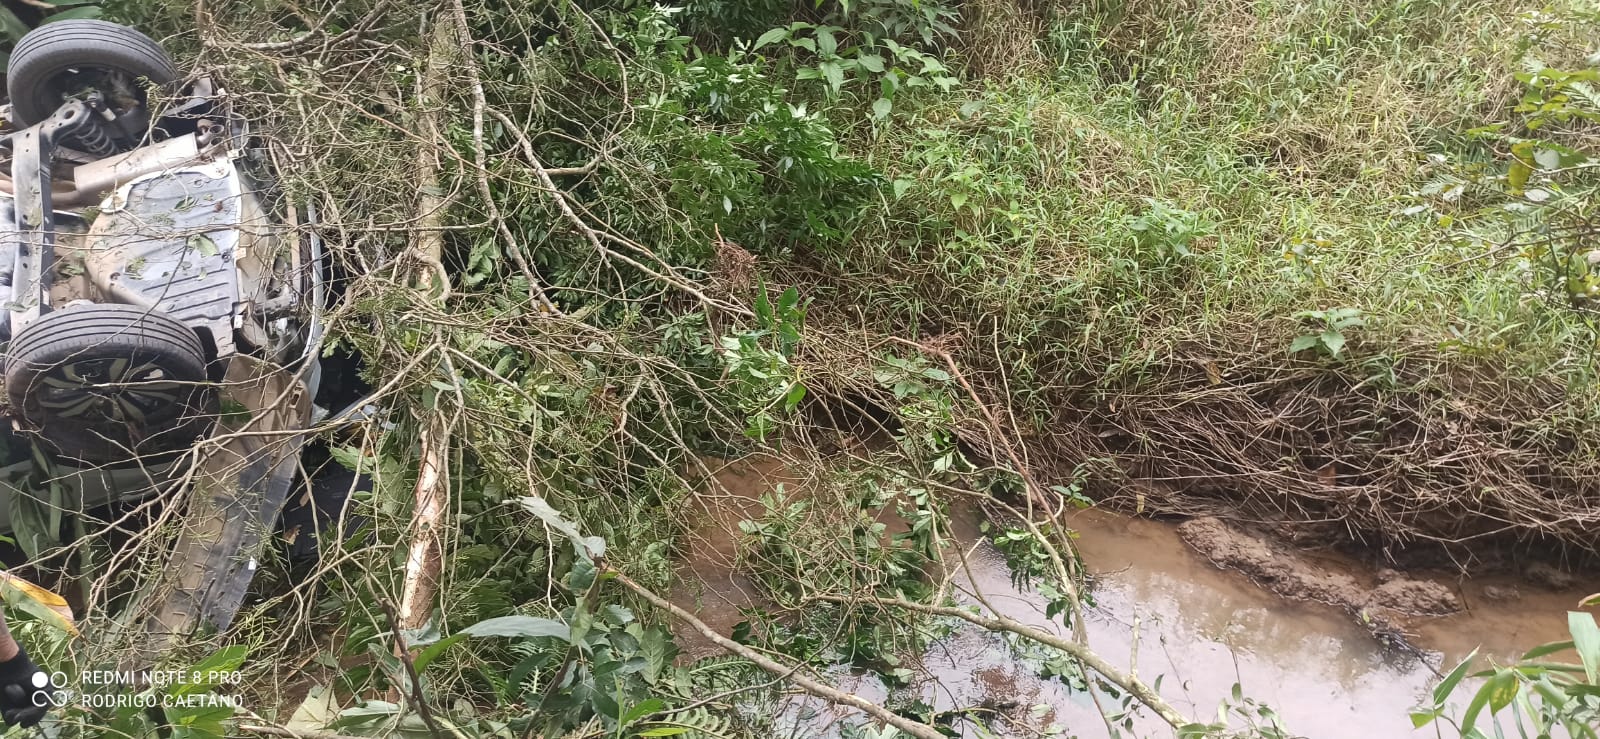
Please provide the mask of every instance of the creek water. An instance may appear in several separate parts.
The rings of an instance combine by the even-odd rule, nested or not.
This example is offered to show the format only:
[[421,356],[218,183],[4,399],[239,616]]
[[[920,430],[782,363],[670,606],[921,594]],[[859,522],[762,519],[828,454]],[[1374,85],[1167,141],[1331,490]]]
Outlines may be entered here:
[[[1420,652],[1384,647],[1348,613],[1319,604],[1289,601],[1256,586],[1241,574],[1217,569],[1185,545],[1171,524],[1089,510],[1073,517],[1078,548],[1092,577],[1093,606],[1085,610],[1088,644],[1099,656],[1153,684],[1175,709],[1198,720],[1211,721],[1238,684],[1243,695],[1272,709],[1292,735],[1316,738],[1434,736],[1432,728],[1414,732],[1407,711],[1425,698],[1438,677],[1469,651],[1509,659],[1537,644],[1565,638],[1566,613],[1584,592],[1542,590],[1524,582],[1480,581],[1452,583],[1466,608],[1459,614],[1408,623]],[[900,705],[918,701],[940,711],[971,710],[986,717],[995,734],[1002,737],[1057,736],[1105,737],[1114,735],[1095,703],[1115,714],[1119,701],[1106,693],[1071,689],[1057,679],[1039,677],[1038,663],[1021,656],[1004,637],[959,624],[908,663],[916,677],[891,691],[875,676],[838,668],[825,675],[835,686],[874,701]],[[756,497],[783,482],[791,491],[800,485],[780,461],[731,463],[715,473],[722,495],[705,496],[698,504],[700,544],[687,560],[675,599],[725,634],[744,618],[738,609],[762,603],[734,566],[739,520],[760,515]],[[1065,636],[1065,627],[1045,615],[1046,600],[1028,588],[1015,586],[1004,557],[979,534],[978,513],[961,511],[951,531],[965,564],[952,577],[958,601],[985,601],[1002,615]],[[859,714],[799,695],[777,711],[780,736],[829,738],[865,723]],[[1118,736],[1172,736],[1172,731],[1146,710],[1130,716],[1131,729],[1117,726]],[[716,647],[685,633],[679,639],[690,657],[716,654]],[[1356,563],[1331,562],[1367,579]],[[989,736],[969,727],[967,737]]]

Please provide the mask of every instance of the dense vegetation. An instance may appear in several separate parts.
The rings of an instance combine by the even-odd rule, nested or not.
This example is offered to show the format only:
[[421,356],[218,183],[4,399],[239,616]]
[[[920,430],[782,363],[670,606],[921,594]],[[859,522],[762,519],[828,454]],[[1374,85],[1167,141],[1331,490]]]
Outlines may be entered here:
[[[334,458],[375,478],[313,569],[270,564],[238,632],[172,657],[176,665],[244,663],[250,708],[166,713],[185,736],[275,725],[370,736],[770,736],[779,683],[746,656],[677,661],[670,616],[652,596],[671,590],[720,460],[774,454],[807,479],[805,497],[774,490],[744,522],[738,563],[772,605],[734,636],[787,668],[851,664],[893,677],[947,594],[937,579],[955,501],[979,501],[1003,523],[1006,554],[1073,625],[1082,583],[1060,511],[1066,502],[1166,514],[1224,511],[1359,545],[1477,569],[1531,554],[1596,555],[1600,396],[1596,391],[1600,264],[1595,188],[1600,142],[1600,11],[1575,0],[1551,6],[1466,0],[1338,0],[1060,4],[1026,0],[729,0],[401,4],[383,0],[160,3],[108,0],[105,14],[144,27],[187,61],[215,71],[266,139],[292,199],[315,204],[346,279],[332,347],[360,352],[387,417],[332,441]],[[444,554],[425,624],[394,641],[410,546],[433,535]],[[1592,667],[1586,681],[1514,684],[1570,720],[1593,721]],[[1072,685],[1119,683],[1125,706],[1140,704],[1137,687],[1064,644],[1054,670]],[[67,715],[64,730],[137,736],[156,719],[140,711]],[[413,505],[428,470],[441,474],[450,504],[441,529],[416,530]],[[37,622],[30,629],[78,665],[110,658]],[[982,720],[891,705],[919,727]],[[1231,726],[1194,724],[1188,733],[1270,732],[1236,712]]]

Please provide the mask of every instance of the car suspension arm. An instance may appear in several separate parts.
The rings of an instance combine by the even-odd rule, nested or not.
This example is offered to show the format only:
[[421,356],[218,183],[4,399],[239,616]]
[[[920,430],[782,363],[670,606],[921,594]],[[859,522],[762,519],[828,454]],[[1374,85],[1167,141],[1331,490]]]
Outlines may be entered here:
[[15,336],[27,325],[51,309],[47,274],[54,264],[55,228],[52,195],[52,165],[59,142],[70,136],[93,139],[104,134],[90,104],[75,99],[63,105],[45,121],[16,133],[12,139],[13,150],[12,175],[19,234],[12,279],[9,325],[11,335]]

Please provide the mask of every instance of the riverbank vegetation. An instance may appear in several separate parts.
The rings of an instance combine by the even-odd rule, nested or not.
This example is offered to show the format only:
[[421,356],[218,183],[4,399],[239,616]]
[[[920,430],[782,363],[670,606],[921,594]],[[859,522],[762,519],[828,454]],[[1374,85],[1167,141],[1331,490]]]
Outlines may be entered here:
[[[324,533],[317,565],[265,562],[241,625],[171,656],[175,664],[240,665],[251,677],[243,708],[67,712],[68,732],[140,734],[165,721],[180,735],[751,737],[778,735],[771,704],[792,689],[867,711],[870,736],[938,736],[953,730],[1104,735],[1126,710],[1157,717],[1185,735],[1293,735],[1243,695],[1217,715],[1185,717],[1162,700],[1155,677],[1126,673],[1081,642],[1085,583],[1063,515],[1075,505],[1166,516],[1219,515],[1385,561],[1479,572],[1540,560],[1593,566],[1600,514],[1599,337],[1600,10],[1591,5],[1428,0],[1050,3],[1032,0],[930,0],[440,3],[343,0],[165,3],[107,0],[103,13],[160,37],[183,61],[214,70],[265,139],[290,200],[315,205],[342,278],[329,351],[359,354],[384,415],[328,441],[333,459],[373,478]],[[908,681],[907,654],[962,619],[1026,645],[1046,674],[1104,698],[1105,726],[1055,727],[981,709],[942,712],[914,701],[863,704],[816,675],[840,664]],[[981,507],[1017,576],[1048,596],[1064,637],[952,604],[951,509]],[[722,633],[666,602],[689,555],[725,545],[766,606]],[[722,459],[781,457],[798,478],[741,504],[736,542],[704,540]],[[113,659],[38,620],[26,626],[65,664]],[[1534,677],[1522,692],[1593,714],[1592,689],[1546,692]],[[693,632],[725,655],[691,662],[675,643]],[[1573,632],[1593,689],[1593,622]],[[89,612],[86,630],[117,618],[107,602]],[[419,525],[420,500],[444,505]]]

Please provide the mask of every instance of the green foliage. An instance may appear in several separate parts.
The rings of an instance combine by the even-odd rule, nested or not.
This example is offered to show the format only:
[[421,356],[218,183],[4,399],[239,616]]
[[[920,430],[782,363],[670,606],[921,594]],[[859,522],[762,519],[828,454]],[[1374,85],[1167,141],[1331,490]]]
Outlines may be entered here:
[[1361,310],[1353,308],[1332,308],[1334,309],[1301,311],[1294,317],[1313,326],[1313,333],[1305,334],[1298,337],[1290,344],[1289,351],[1295,353],[1313,349],[1329,357],[1337,357],[1347,344],[1348,339],[1345,332],[1350,329],[1366,326]]
[[43,0],[38,0],[0,7],[0,33],[3,33],[4,51],[0,53],[0,72],[7,68],[10,50],[29,30],[45,23],[73,19],[98,18],[101,14],[101,2],[97,0],[81,0],[74,2],[47,2]]
[[776,430],[779,416],[793,412],[806,395],[806,387],[800,382],[798,370],[789,363],[799,345],[804,315],[797,290],[793,287],[785,289],[775,305],[768,300],[765,286],[759,286],[755,306],[757,328],[721,339],[721,354],[743,411],[748,419],[745,435],[763,442]]
[[703,234],[715,223],[727,237],[764,252],[782,249],[793,239],[837,239],[860,214],[860,210],[878,187],[879,178],[871,168],[843,152],[827,119],[801,101],[790,101],[787,90],[773,81],[771,71],[757,59],[734,52],[727,56],[707,55],[689,59],[686,50],[668,47],[657,50],[655,74],[666,80],[667,88],[645,100],[639,111],[652,135],[640,143],[645,171],[662,184],[685,223],[698,224]]
[[[1583,324],[1593,299],[1593,68],[1567,48],[1594,39],[1595,19],[1466,0],[1047,5],[1013,2],[1029,22],[1012,28],[972,28],[979,3],[902,0],[755,2],[466,4],[475,57],[487,110],[481,135],[486,167],[476,167],[475,86],[455,75],[443,100],[417,100],[432,11],[389,5],[367,25],[372,2],[335,3],[305,49],[278,57],[254,44],[308,35],[313,12],[256,0],[216,4],[203,38],[184,4],[111,3],[215,61],[262,132],[292,132],[289,192],[335,202],[343,214],[324,226],[355,279],[337,335],[367,357],[375,384],[391,385],[389,419],[340,444],[335,457],[374,476],[375,489],[350,501],[361,522],[349,542],[329,542],[329,569],[300,613],[301,592],[263,606],[267,620],[304,618],[334,642],[307,645],[343,696],[399,691],[405,701],[357,700],[320,731],[426,736],[409,689],[418,687],[450,735],[769,736],[726,705],[698,702],[771,680],[736,659],[678,668],[660,619],[607,588],[596,558],[663,589],[686,547],[694,462],[807,439],[801,401],[821,391],[864,392],[891,414],[894,443],[871,470],[836,470],[808,487],[771,490],[741,527],[740,564],[762,593],[801,612],[791,619],[753,611],[737,635],[817,667],[850,662],[904,681],[903,655],[925,644],[924,627],[876,610],[817,607],[810,594],[930,595],[927,573],[947,540],[941,486],[966,486],[1004,499],[1022,489],[1016,473],[973,458],[959,435],[988,424],[948,367],[882,336],[945,347],[1019,442],[1064,459],[1054,440],[1092,435],[1093,416],[1127,413],[1126,398],[1170,399],[1170,378],[1245,367],[1269,378],[1282,349],[1343,358],[1357,328],[1364,346],[1442,366],[1494,355],[1521,377],[1570,389],[1535,437],[1593,421],[1593,335]],[[422,685],[412,686],[378,604],[398,589],[426,422],[443,417],[452,424],[445,608],[411,643]],[[449,110],[440,191],[456,198],[442,226],[453,295],[445,305],[419,307],[394,269],[413,248],[417,115],[428,108]],[[959,64],[988,29],[1039,57],[986,79]],[[1048,582],[1045,542],[1015,527],[994,534],[1019,576]],[[1222,712],[1273,737],[1283,734],[1272,711],[1237,694]],[[530,155],[561,173],[555,183],[593,233],[576,230],[533,171]],[[727,243],[754,255],[748,282],[720,283]],[[542,284],[562,305],[561,318],[529,308],[528,293]],[[829,351],[864,335],[862,362],[834,362]],[[1074,665],[1044,654],[1041,669],[1073,682]],[[752,317],[725,309],[754,282]],[[1163,440],[1134,437],[1118,450],[1132,455]],[[1081,479],[1052,490],[1085,504]],[[1045,591],[1054,617],[1073,604]],[[1518,672],[1531,701],[1540,687]]]
[[[1477,654],[1470,655],[1440,681],[1431,694],[1432,702],[1412,711],[1413,724],[1419,728],[1443,719],[1466,739],[1484,739],[1505,734],[1501,712],[1509,708],[1511,725],[1523,735],[1550,736],[1557,730],[1575,739],[1596,737],[1600,721],[1600,629],[1591,613],[1570,612],[1568,622],[1572,640],[1543,645],[1528,651],[1517,662],[1472,673]],[[1458,722],[1451,714],[1449,700],[1464,689],[1472,696]],[[1574,652],[1578,663],[1551,661],[1550,656]],[[1469,676],[1478,682],[1475,690],[1463,680]],[[1484,721],[1491,725],[1488,731],[1479,727]]]
[[848,82],[877,88],[871,107],[873,120],[886,120],[892,111],[894,98],[901,89],[933,86],[947,93],[958,81],[936,56],[897,42],[891,38],[879,39],[868,32],[855,42],[845,41],[841,46],[840,35],[849,36],[847,29],[838,26],[818,25],[797,21],[788,26],[771,29],[757,38],[750,48],[753,52],[773,44],[786,43],[791,49],[808,51],[814,58],[796,71],[796,79],[803,81],[821,81],[829,98],[839,96]]
[[1470,130],[1482,146],[1493,147],[1503,166],[1474,157],[1438,157],[1439,176],[1416,193],[1420,202],[1406,211],[1412,214],[1429,213],[1454,231],[1459,244],[1476,250],[1508,270],[1523,293],[1544,299],[1559,309],[1577,311],[1588,320],[1600,303],[1600,251],[1595,250],[1594,234],[1600,231],[1600,187],[1592,141],[1580,132],[1600,121],[1600,95],[1595,92],[1600,72],[1591,66],[1573,69],[1547,65],[1545,54],[1560,53],[1562,35],[1582,33],[1600,23],[1600,12],[1576,7],[1557,12],[1546,10],[1524,14],[1517,45],[1521,97],[1513,107],[1514,122],[1496,122]]
[[953,427],[955,419],[954,382],[946,370],[934,366],[924,357],[915,354],[909,359],[890,354],[881,358],[882,365],[874,371],[873,378],[877,384],[890,392],[899,405],[893,409],[903,425],[896,438],[900,449],[916,466],[918,472],[939,476],[953,472],[970,471],[973,467],[961,452]]
[[1197,238],[1211,233],[1212,227],[1204,222],[1198,214],[1171,206],[1152,199],[1146,199],[1147,208],[1137,215],[1128,217],[1126,224],[1131,233],[1141,262],[1166,263],[1192,254],[1190,247]]

